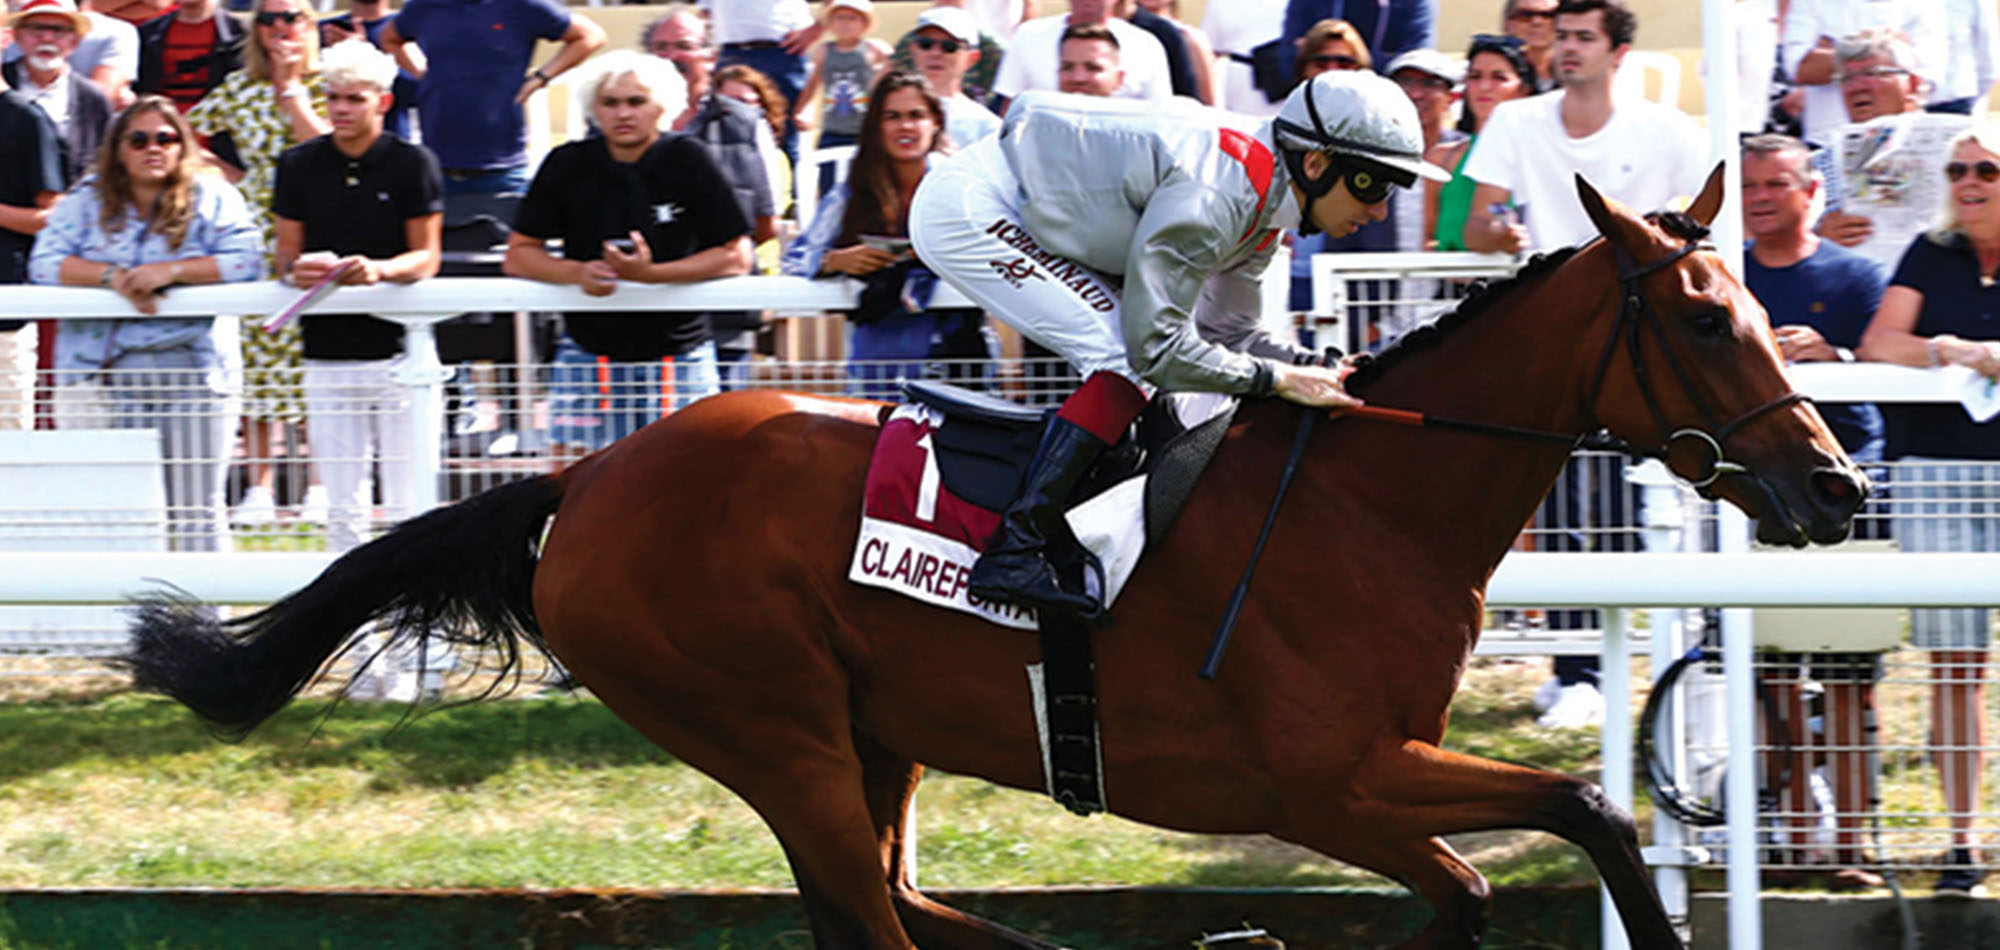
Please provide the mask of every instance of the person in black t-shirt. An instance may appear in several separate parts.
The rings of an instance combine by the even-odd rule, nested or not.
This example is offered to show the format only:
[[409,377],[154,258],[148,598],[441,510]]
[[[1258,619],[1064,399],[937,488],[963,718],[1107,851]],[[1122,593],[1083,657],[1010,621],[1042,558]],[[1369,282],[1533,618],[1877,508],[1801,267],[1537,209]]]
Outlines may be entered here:
[[[579,105],[599,134],[560,146],[547,154],[518,210],[503,266],[508,275],[577,286],[595,297],[614,293],[620,281],[680,283],[747,274],[752,262],[749,223],[705,149],[692,140],[659,131],[685,104],[684,84],[670,63],[634,52],[618,51],[594,59],[594,73],[579,83]],[[708,315],[701,313],[615,313],[592,311],[565,315],[566,333],[557,346],[552,426],[554,439],[566,447],[599,448],[630,433],[668,411],[720,390]],[[563,240],[563,258],[553,257],[544,246],[549,239]],[[671,399],[660,397],[670,378]]]
[[[415,281],[436,275],[441,262],[442,178],[436,161],[428,151],[383,131],[397,69],[393,59],[365,43],[350,40],[327,50],[321,61],[331,133],[290,148],[280,157],[273,196],[277,270],[292,284],[307,289],[342,268],[335,280],[348,285]],[[412,437],[406,388],[393,381],[392,371],[402,351],[402,330],[399,324],[364,315],[310,314],[302,317],[308,433],[329,498],[329,547],[339,552],[361,544],[365,518],[372,507],[368,479],[371,463],[380,466],[382,494],[392,519],[409,515]]]
[[[0,82],[0,285],[24,283],[35,232],[39,231],[65,185],[60,136],[48,116],[36,105]],[[36,334],[25,330],[27,320],[0,320],[0,429],[18,429],[30,427],[36,345]],[[11,43],[11,30],[0,17],[0,49]]]

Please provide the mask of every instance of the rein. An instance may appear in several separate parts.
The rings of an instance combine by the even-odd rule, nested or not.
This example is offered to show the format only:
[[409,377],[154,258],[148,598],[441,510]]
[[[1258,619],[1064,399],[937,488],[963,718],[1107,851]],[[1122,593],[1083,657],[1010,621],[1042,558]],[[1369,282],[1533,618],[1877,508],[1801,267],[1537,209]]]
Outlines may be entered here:
[[[1597,363],[1586,404],[1591,432],[1571,434],[1366,405],[1334,411],[1334,417],[1352,417],[1412,426],[1443,428],[1509,438],[1557,443],[1571,447],[1613,452],[1636,458],[1658,459],[1673,474],[1707,496],[1709,486],[1724,475],[1749,474],[1748,468],[1727,458],[1723,446],[1727,438],[1755,419],[1775,410],[1811,399],[1794,389],[1718,425],[1715,414],[1701,397],[1689,370],[1666,342],[1665,329],[1639,289],[1639,280],[1674,264],[1705,245],[1689,240],[1673,253],[1645,265],[1638,265],[1624,248],[1613,246],[1620,272],[1621,300],[1616,322]],[[1596,420],[1596,406],[1621,338],[1634,368],[1635,380],[1661,437],[1657,447],[1640,446],[1606,432]],[[1659,348],[1685,394],[1701,416],[1703,426],[1674,429],[1666,419],[1642,356],[1642,346],[1648,330],[1659,342]],[[1706,462],[1692,477],[1676,472],[1669,460],[1674,443],[1691,439],[1703,446]]]

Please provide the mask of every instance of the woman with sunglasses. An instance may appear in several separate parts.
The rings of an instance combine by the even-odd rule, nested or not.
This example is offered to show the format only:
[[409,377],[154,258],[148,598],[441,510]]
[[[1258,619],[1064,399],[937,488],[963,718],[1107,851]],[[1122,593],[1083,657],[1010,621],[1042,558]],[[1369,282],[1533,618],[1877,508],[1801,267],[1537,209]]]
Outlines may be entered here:
[[[1919,367],[1965,366],[1990,381],[2000,379],[2000,166],[2000,126],[1980,124],[1954,138],[1944,170],[1946,201],[1939,227],[1914,238],[1898,264],[1856,352],[1859,358]],[[1974,422],[1963,407],[1946,403],[1882,404],[1892,474],[1893,533],[1904,551],[2000,551],[2000,428],[2000,420]],[[1981,798],[1983,689],[1991,613],[1987,608],[1910,609],[1912,646],[1930,651],[1935,680],[1930,688],[1937,764],[1952,832],[1952,846],[1936,887],[1941,894],[1969,895],[1985,875],[1972,830],[1976,814],[1987,810]]]
[[1337,19],[1323,19],[1314,24],[1299,41],[1299,51],[1294,63],[1294,86],[1318,75],[1331,71],[1350,71],[1371,69],[1372,61],[1368,46],[1354,27],[1346,21]]
[[[318,66],[318,33],[310,6],[303,0],[254,0],[250,13],[250,35],[244,51],[244,67],[232,73],[186,114],[191,127],[208,141],[211,150],[247,200],[269,247],[272,237],[270,207],[278,158],[285,149],[328,132]],[[244,439],[248,484],[235,519],[240,524],[264,524],[277,520],[274,458],[277,426],[304,424],[303,355],[299,324],[295,321],[272,334],[263,330],[261,317],[245,319],[243,342],[246,362]]]
[[1537,88],[1537,71],[1526,55],[1525,45],[1514,36],[1481,34],[1474,37],[1468,51],[1458,131],[1465,133],[1463,138],[1444,141],[1432,148],[1426,160],[1452,171],[1452,180],[1440,187],[1426,188],[1425,235],[1432,235],[1432,249],[1447,251],[1465,251],[1462,234],[1477,183],[1462,173],[1462,165],[1479,133],[1497,104],[1533,95]]
[[[125,297],[140,314],[156,314],[160,295],[173,286],[255,280],[264,275],[264,244],[240,192],[216,175],[199,173],[189,126],[168,98],[144,95],[114,120],[92,176],[58,200],[33,249],[28,276],[36,284],[110,288]],[[58,321],[55,350],[55,420],[58,428],[149,428],[158,432],[164,464],[169,548],[176,551],[220,551],[227,533],[222,520],[224,474],[230,454],[231,414],[225,410],[242,364],[234,316]]]

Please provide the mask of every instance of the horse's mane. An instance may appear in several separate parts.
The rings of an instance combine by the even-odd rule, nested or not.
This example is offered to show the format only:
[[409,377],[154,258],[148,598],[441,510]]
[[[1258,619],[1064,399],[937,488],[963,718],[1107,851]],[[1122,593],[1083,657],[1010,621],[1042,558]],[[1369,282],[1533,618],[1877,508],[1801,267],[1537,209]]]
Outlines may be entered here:
[[[1357,368],[1346,382],[1347,389],[1356,392],[1377,381],[1390,370],[1416,353],[1436,347],[1446,335],[1491,308],[1499,300],[1520,286],[1538,279],[1568,261],[1583,246],[1572,246],[1534,255],[1514,275],[1496,280],[1478,280],[1471,285],[1466,296],[1449,312],[1401,337],[1395,344],[1377,354],[1362,354],[1357,361]],[[1660,211],[1647,214],[1646,220],[1682,241],[1697,241],[1707,236],[1710,230],[1688,214],[1676,211]]]

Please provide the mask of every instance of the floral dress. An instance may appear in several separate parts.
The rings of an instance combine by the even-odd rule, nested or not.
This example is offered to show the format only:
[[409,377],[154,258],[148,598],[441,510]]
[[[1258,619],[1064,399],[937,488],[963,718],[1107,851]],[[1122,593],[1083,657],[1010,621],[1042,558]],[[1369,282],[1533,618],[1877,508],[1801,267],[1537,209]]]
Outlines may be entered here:
[[[227,131],[237,150],[245,174],[236,186],[245,196],[261,230],[267,252],[272,246],[271,198],[279,155],[294,144],[290,120],[285,116],[269,79],[255,79],[245,70],[236,70],[205,96],[186,116],[196,132],[207,137]],[[262,330],[263,317],[245,316],[242,339],[245,362],[244,416],[301,423],[305,417],[302,384],[302,336],[296,320],[273,334]],[[315,112],[324,113],[323,87],[317,75],[304,78]]]

